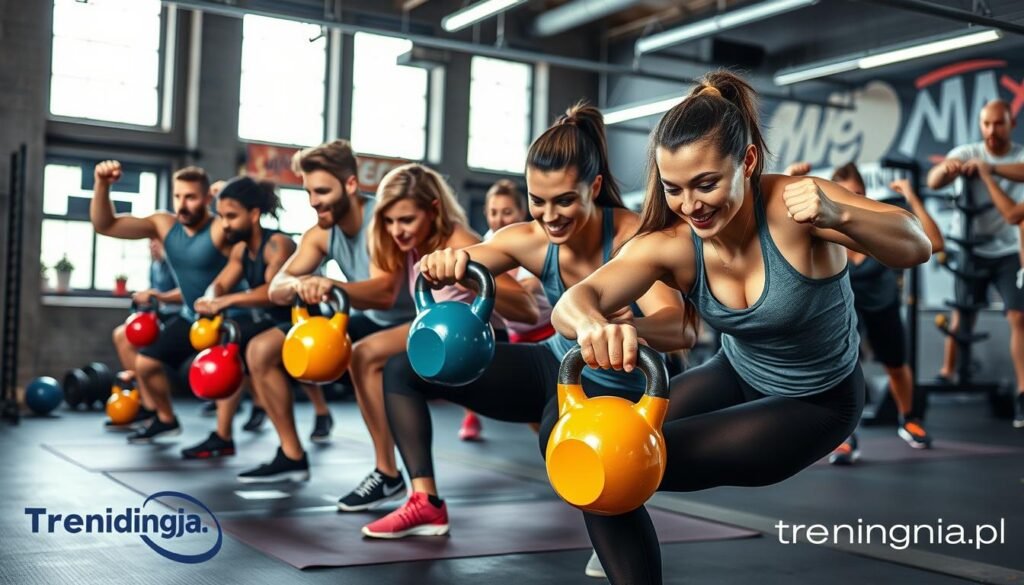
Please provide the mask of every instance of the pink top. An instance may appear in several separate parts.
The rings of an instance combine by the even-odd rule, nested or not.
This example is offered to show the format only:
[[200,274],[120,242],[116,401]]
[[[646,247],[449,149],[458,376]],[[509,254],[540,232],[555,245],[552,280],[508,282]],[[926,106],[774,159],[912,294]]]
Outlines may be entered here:
[[[435,301],[440,302],[453,300],[471,304],[476,296],[471,290],[458,285],[454,285],[431,291]],[[415,286],[420,273],[419,266],[420,255],[415,248],[407,254],[406,262],[410,295],[415,299]],[[494,311],[491,318],[491,324],[495,330],[506,330],[506,321]]]

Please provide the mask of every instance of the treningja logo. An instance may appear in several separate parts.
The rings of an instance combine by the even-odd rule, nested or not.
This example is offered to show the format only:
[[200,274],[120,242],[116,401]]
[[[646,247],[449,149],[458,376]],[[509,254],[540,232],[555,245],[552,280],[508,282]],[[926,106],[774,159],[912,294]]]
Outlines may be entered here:
[[[68,534],[88,533],[97,534],[138,534],[142,541],[157,553],[173,561],[192,564],[204,562],[214,557],[221,549],[223,538],[221,526],[212,511],[199,500],[187,494],[174,491],[161,491],[148,496],[140,508],[125,508],[123,512],[115,514],[112,508],[106,508],[105,513],[83,514],[52,514],[45,508],[25,508],[25,514],[30,516],[32,533],[54,533],[61,529]],[[211,527],[202,523],[202,515],[208,516],[217,532],[215,542],[202,552],[194,553],[179,552],[175,550],[196,548],[196,541],[208,540],[196,535],[208,534]],[[177,507],[176,512],[146,513],[142,511],[151,501],[157,500],[173,509],[172,502],[176,500],[187,502],[186,507]]]

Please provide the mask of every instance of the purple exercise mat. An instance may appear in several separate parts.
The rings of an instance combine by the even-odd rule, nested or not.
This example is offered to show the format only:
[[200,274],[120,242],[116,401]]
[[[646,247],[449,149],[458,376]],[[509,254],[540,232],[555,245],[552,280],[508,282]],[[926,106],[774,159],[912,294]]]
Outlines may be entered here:
[[[539,501],[477,505],[453,504],[449,506],[450,535],[441,537],[411,537],[399,540],[376,540],[362,537],[360,528],[380,514],[313,514],[271,518],[225,519],[220,522],[228,533],[252,547],[298,568],[331,567],[578,549],[591,548],[580,512],[559,500]],[[662,543],[731,539],[757,536],[756,532],[649,508]]]

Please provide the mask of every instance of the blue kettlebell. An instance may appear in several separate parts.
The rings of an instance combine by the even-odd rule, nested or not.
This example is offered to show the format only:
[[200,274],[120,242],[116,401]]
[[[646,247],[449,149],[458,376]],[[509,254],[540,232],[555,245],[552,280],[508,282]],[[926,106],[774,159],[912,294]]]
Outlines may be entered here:
[[471,305],[456,301],[435,302],[428,282],[420,275],[416,281],[414,299],[418,314],[411,326],[407,341],[408,356],[413,370],[424,380],[448,386],[459,386],[471,383],[482,375],[493,359],[495,348],[494,332],[490,320],[495,301],[496,287],[493,276],[483,265],[470,261],[467,267],[467,277],[478,284],[480,292]]

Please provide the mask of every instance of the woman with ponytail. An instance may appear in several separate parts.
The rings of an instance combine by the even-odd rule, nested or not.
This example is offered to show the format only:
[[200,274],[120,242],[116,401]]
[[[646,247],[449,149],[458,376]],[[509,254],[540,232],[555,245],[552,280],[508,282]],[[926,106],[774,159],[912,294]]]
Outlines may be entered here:
[[[604,317],[645,294],[653,283],[667,283],[684,294],[708,324],[722,333],[722,350],[708,362],[673,378],[664,432],[667,449],[667,468],[660,490],[693,491],[718,486],[764,486],[782,481],[827,455],[853,431],[863,409],[864,381],[857,359],[859,342],[846,262],[846,248],[866,254],[893,268],[907,268],[928,261],[932,247],[916,218],[905,211],[855,195],[827,180],[761,174],[767,153],[758,119],[755,92],[744,80],[726,71],[708,74],[688,97],[664,116],[651,135],[647,194],[638,235],[610,262],[565,294],[552,315],[557,332],[578,341],[589,366],[628,371],[635,367],[638,337],[650,339],[632,323],[620,323]],[[618,516],[585,515],[588,530],[611,584],[661,584],[661,563],[657,536],[644,507]]]
[[[564,292],[610,259],[613,251],[635,233],[640,218],[623,207],[618,187],[609,168],[602,115],[596,108],[580,104],[573,107],[532,144],[527,155],[526,175],[530,215],[538,221],[505,226],[486,242],[458,250],[447,248],[428,254],[420,261],[420,273],[435,286],[451,285],[463,280],[470,259],[482,264],[493,274],[502,274],[521,266],[539,277],[549,301],[554,304]],[[431,422],[427,401],[436,398],[452,401],[481,415],[509,422],[541,423],[541,452],[557,417],[556,377],[561,359],[574,343],[557,335],[538,343],[498,343],[493,361],[481,377],[470,385],[454,388],[435,385],[416,377],[404,353],[390,359],[384,369],[385,404],[392,432],[412,482],[414,494],[402,508],[362,528],[366,536],[386,538],[448,533],[447,509],[437,492],[431,452]],[[692,328],[685,327],[682,297],[663,283],[652,284],[633,307],[620,309],[612,317],[616,323],[632,323],[650,346],[666,351],[692,346],[695,337]],[[589,370],[584,376],[584,388],[588,394],[639,397],[644,388],[644,378],[638,373]]]

